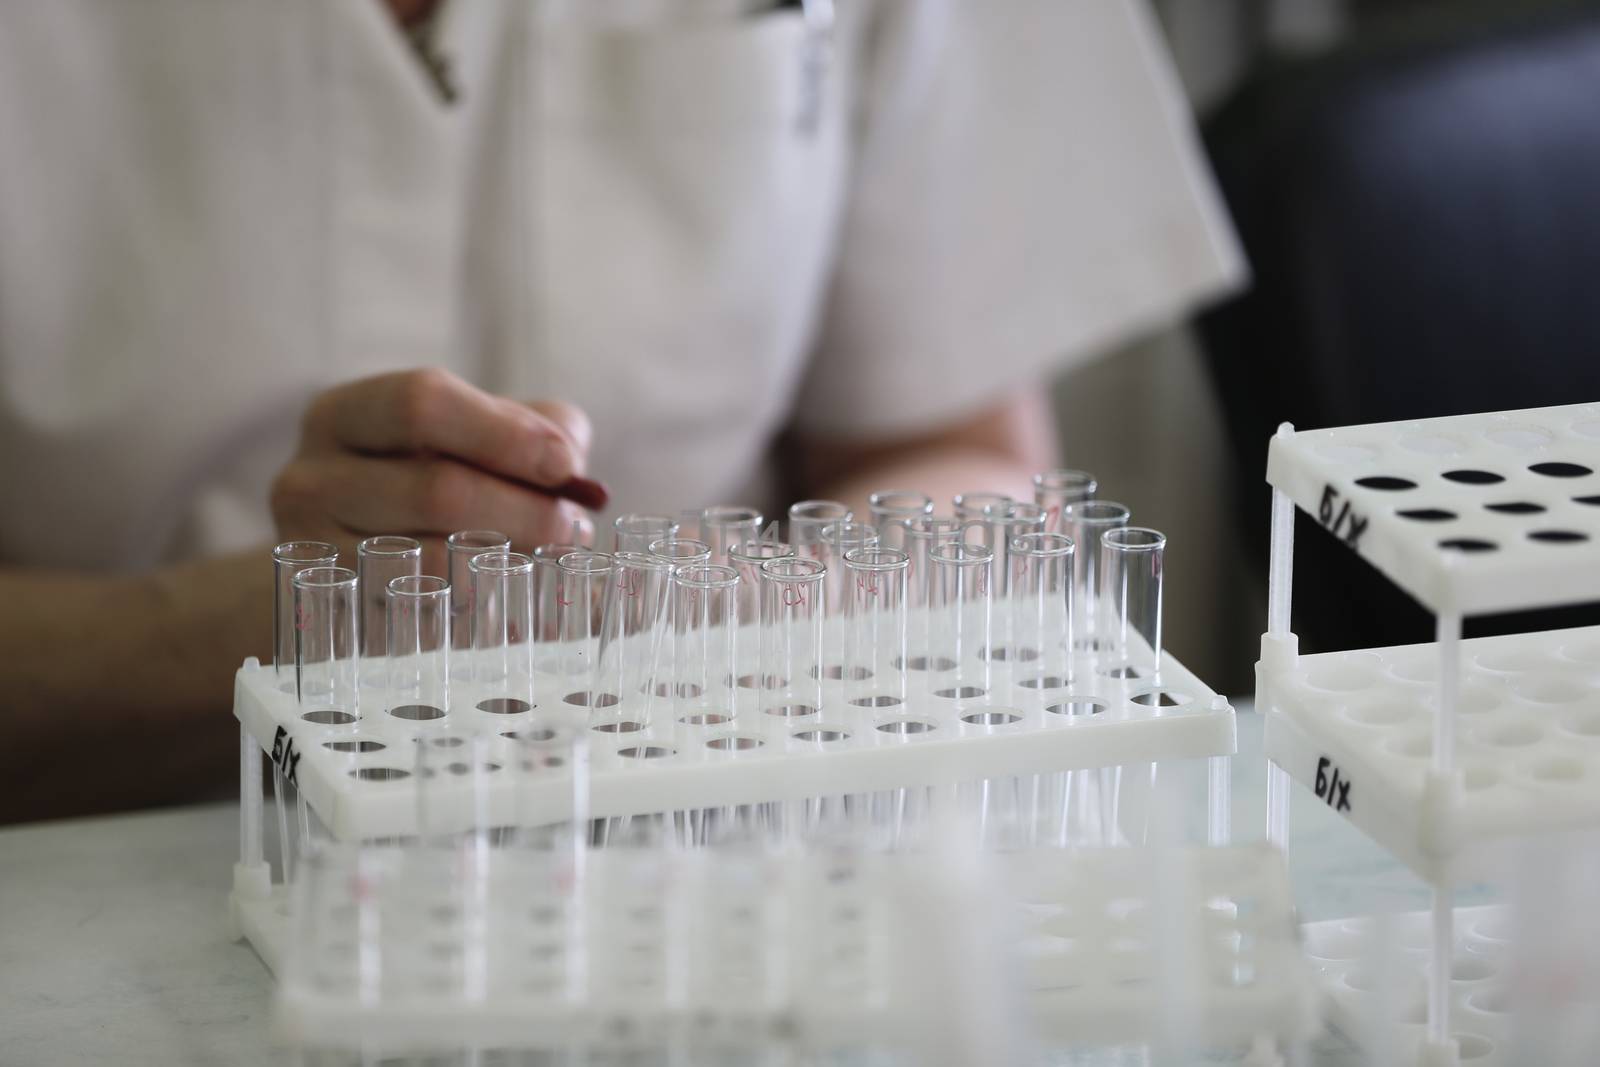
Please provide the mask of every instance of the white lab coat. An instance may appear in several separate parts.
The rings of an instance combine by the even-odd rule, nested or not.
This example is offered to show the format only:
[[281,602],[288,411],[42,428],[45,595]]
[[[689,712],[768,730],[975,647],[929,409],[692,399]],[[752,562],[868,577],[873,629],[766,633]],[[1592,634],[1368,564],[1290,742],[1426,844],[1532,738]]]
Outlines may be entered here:
[[857,437],[888,436],[965,412],[1233,284],[1243,269],[1146,10],[1126,0],[840,0],[824,75],[804,59],[807,29],[798,10],[728,16],[701,1],[672,18],[609,19],[621,6],[529,0],[448,0],[439,34],[461,94],[447,106],[378,0],[51,0],[0,5],[0,563],[122,570],[271,540],[265,489],[293,447],[298,416],[312,393],[341,380],[401,367],[439,363],[506,395],[570,399],[590,411],[597,432],[591,467],[629,511],[764,499],[766,456],[784,427]]

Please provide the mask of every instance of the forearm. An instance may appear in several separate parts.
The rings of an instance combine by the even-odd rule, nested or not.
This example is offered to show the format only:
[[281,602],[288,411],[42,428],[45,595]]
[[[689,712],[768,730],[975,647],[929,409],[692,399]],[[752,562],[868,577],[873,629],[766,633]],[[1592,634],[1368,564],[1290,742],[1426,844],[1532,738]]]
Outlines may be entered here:
[[230,709],[233,673],[246,656],[270,656],[271,570],[265,549],[171,568],[138,578],[0,569],[0,596],[9,608],[0,618],[0,684],[7,696],[8,743],[0,751],[0,771],[9,787],[0,794],[0,821],[174,801],[206,792],[234,777],[234,762],[228,758],[237,733]]

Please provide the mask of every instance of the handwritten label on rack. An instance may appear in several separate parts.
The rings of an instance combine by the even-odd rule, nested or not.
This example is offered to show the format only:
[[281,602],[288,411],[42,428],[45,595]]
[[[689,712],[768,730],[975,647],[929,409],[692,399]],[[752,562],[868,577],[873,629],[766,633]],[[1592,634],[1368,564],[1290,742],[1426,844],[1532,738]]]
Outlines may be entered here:
[[276,729],[270,754],[273,762],[284,769],[283,774],[284,779],[291,784],[297,785],[297,768],[301,753],[294,748],[294,739],[288,735],[286,728],[280,725]]
[[1323,756],[1318,761],[1314,787],[1315,795],[1337,811],[1346,812],[1351,810],[1350,798],[1351,782],[1348,778],[1342,776],[1329,757]]
[[1368,519],[1357,516],[1352,510],[1349,499],[1341,499],[1339,492],[1330,484],[1325,485],[1318,508],[1317,517],[1321,525],[1337,536],[1342,538],[1347,546],[1355,549],[1368,524]]

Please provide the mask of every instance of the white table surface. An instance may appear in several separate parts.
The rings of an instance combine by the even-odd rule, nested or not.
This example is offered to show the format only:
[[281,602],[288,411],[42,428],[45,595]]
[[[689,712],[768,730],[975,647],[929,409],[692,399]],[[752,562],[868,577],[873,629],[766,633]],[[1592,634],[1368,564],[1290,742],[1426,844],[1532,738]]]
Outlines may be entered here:
[[[230,940],[225,903],[237,846],[238,809],[231,803],[111,817],[43,823],[0,830],[0,1065],[112,1063],[127,1065],[284,1064],[291,1058],[270,1037],[272,978],[248,945]],[[1296,787],[1290,865],[1303,918],[1309,921],[1397,908],[1407,910],[1427,907],[1423,884]],[[1233,761],[1233,824],[1236,841],[1260,839],[1264,826],[1264,772],[1258,716],[1238,716],[1239,754]],[[1360,1062],[1342,1039],[1330,1034],[1317,1043],[1315,1061],[1328,1067]]]

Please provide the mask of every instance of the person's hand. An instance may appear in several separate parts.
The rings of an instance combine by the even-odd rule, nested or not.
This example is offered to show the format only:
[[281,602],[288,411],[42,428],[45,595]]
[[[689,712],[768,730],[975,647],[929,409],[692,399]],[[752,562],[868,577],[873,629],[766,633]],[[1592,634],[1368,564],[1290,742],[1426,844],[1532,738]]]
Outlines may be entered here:
[[527,551],[544,542],[573,540],[575,522],[587,543],[592,540],[592,525],[581,506],[551,494],[583,471],[591,436],[590,422],[579,408],[559,402],[522,403],[488,394],[444,370],[432,368],[374,376],[335,387],[314,398],[304,415],[298,452],[276,477],[271,490],[271,507],[280,537],[326,540],[345,546],[373,534],[402,534],[423,539],[430,573],[440,573],[442,538],[462,529],[492,529],[508,534],[517,550]]

